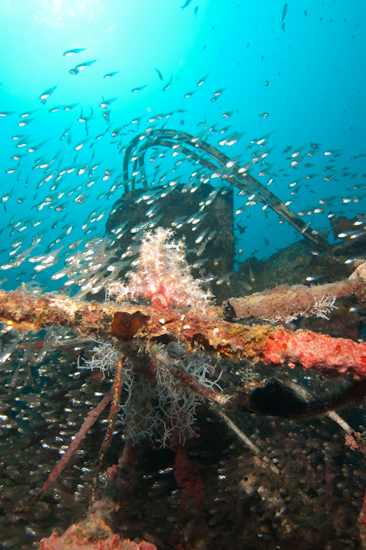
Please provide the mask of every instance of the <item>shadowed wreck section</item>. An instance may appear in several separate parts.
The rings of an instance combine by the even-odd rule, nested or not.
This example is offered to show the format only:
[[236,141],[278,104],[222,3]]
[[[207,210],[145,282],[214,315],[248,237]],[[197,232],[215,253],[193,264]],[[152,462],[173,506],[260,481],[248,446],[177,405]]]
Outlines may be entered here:
[[[43,548],[75,548],[83,540],[93,549],[95,540],[103,548],[138,548],[142,550],[158,547],[158,541],[134,543],[123,539],[118,520],[120,507],[125,509],[135,497],[132,489],[137,456],[160,446],[174,456],[171,469],[180,497],[177,506],[176,548],[183,539],[192,540],[207,535],[208,525],[205,520],[207,491],[210,484],[199,462],[190,456],[205,430],[223,431],[213,436],[216,445],[230,443],[232,437],[250,454],[252,469],[271,479],[271,489],[262,481],[256,490],[258,496],[270,510],[274,492],[276,517],[280,517],[288,507],[281,493],[284,467],[273,460],[265,442],[259,439],[240,421],[241,415],[278,418],[288,421],[325,415],[345,432],[346,444],[366,456],[363,436],[333,410],[352,402],[362,402],[366,389],[366,343],[273,324],[249,324],[252,319],[287,322],[300,316],[330,316],[336,301],[351,296],[362,305],[365,300],[365,267],[362,263],[349,279],[331,284],[308,287],[301,285],[291,287],[283,286],[247,297],[230,299],[222,306],[213,306],[211,293],[205,290],[202,282],[193,279],[185,260],[183,244],[170,239],[170,233],[160,230],[146,235],[134,270],[129,273],[126,281],[117,281],[107,292],[117,296],[117,302],[89,302],[59,294],[41,294],[0,291],[0,317],[7,329],[25,333],[60,327],[72,331],[76,337],[96,342],[95,354],[77,363],[80,368],[89,369],[98,381],[113,376],[113,386],[89,413],[26,512],[33,513],[66,470],[89,430],[111,402],[104,439],[99,443],[91,480],[91,504],[86,520],[72,526],[60,537],[54,533],[42,542]],[[339,377],[342,381],[338,387],[316,395],[307,388],[306,377],[297,370],[301,385],[281,372],[297,367],[331,378]],[[116,444],[115,434],[120,431],[124,442],[121,456],[103,473],[103,468]],[[252,490],[243,476],[236,484],[249,496]],[[202,427],[202,410],[208,417],[213,426]],[[302,506],[307,502],[307,495],[301,495]],[[281,524],[277,529],[283,536],[285,527]],[[197,541],[186,547],[200,548]],[[104,510],[102,516],[95,511],[99,506]],[[273,375],[268,367],[277,367]]]

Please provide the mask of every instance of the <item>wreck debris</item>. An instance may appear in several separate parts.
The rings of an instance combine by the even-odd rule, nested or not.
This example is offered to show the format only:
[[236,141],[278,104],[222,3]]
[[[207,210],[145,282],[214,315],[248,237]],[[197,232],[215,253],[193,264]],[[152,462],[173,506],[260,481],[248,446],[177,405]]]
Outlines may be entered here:
[[122,355],[116,364],[114,382],[112,393],[113,397],[109,416],[108,425],[104,440],[100,449],[96,466],[94,472],[93,478],[92,495],[93,500],[95,501],[97,496],[98,478],[101,465],[113,435],[113,432],[116,421],[120,398],[121,388],[124,382],[123,375],[123,362],[124,356]]
[[41,540],[40,547],[41,550],[82,550],[121,550],[156,550],[156,546],[149,542],[142,540],[138,543],[128,539],[122,540],[118,535],[113,533],[106,521],[106,515],[111,512],[110,505],[107,501],[98,501],[94,506],[87,518],[76,524],[71,525],[61,537],[54,531],[50,537]]
[[[214,173],[221,173],[221,177],[241,190],[250,193],[255,192],[261,202],[277,213],[281,219],[285,219],[297,231],[321,250],[327,250],[331,247],[321,236],[316,234],[302,219],[291,211],[276,195],[263,185],[247,171],[248,167],[240,167],[238,163],[233,164],[230,158],[204,140],[198,140],[189,133],[165,128],[151,130],[147,133],[135,136],[127,147],[124,157],[123,166],[123,174],[125,189],[125,194],[135,190],[137,175],[139,182],[143,184],[144,189],[149,189],[145,172],[144,158],[148,148],[159,146],[175,149],[179,147],[180,152],[192,161],[204,167]],[[132,177],[128,177],[130,168],[132,172]]]
[[70,460],[72,455],[88,432],[90,428],[95,422],[108,404],[113,399],[112,393],[108,392],[101,401],[89,414],[78,432],[75,436],[65,453],[60,460],[55,466],[34,502],[33,505],[37,503],[44,493],[48,491],[50,483],[54,483],[67,465]]
[[[249,326],[223,321],[220,317],[220,308],[213,308],[206,314],[191,311],[167,310],[163,319],[159,310],[154,310],[151,306],[139,307],[150,319],[148,324],[143,326],[132,338],[139,338],[142,342],[178,340],[189,348],[199,346],[210,352],[236,359],[248,359],[252,361],[262,361],[273,366],[288,363],[301,366],[306,369],[315,368],[327,375],[333,376],[346,374],[358,380],[364,380],[366,376],[366,343],[358,343],[348,339],[336,338],[307,331],[293,332],[281,326],[259,325]],[[8,292],[0,290],[0,319],[16,328],[34,330],[54,325],[65,326],[83,335],[97,334],[99,338],[107,338],[112,336],[111,327],[105,320],[112,319],[117,306],[113,304],[104,304],[77,302],[67,297],[37,296],[16,292]],[[137,308],[126,306],[126,310],[133,314]]]
[[231,298],[224,303],[224,316],[225,320],[256,319],[261,319],[271,323],[281,322],[288,323],[300,316],[315,316],[327,319],[333,308],[336,300],[355,295],[361,300],[365,300],[366,265],[364,261],[348,279],[339,282],[312,286],[301,285],[287,286],[283,285],[264,292],[260,292],[241,298]]
[[[147,385],[158,386],[157,380],[164,368],[176,396],[176,416],[169,413],[170,409],[162,407],[164,413],[163,424],[167,428],[164,443],[178,453],[174,474],[184,503],[193,502],[200,511],[203,495],[203,483],[194,462],[188,456],[185,435],[181,441],[180,434],[185,430],[190,437],[196,438],[196,431],[189,429],[194,420],[188,417],[183,395],[187,391],[202,400],[241,440],[254,454],[258,464],[265,474],[282,474],[270,455],[262,451],[265,447],[252,433],[250,438],[234,423],[228,414],[235,410],[256,413],[255,407],[249,407],[252,397],[234,385],[228,393],[214,390],[215,382],[204,383],[201,377],[195,377],[179,363],[196,354],[222,356],[234,361],[246,359],[253,363],[260,362],[270,366],[284,365],[318,369],[321,373],[331,376],[346,374],[356,380],[355,385],[363,388],[366,380],[366,344],[305,331],[293,332],[280,326],[275,327],[263,325],[250,326],[224,321],[221,308],[211,306],[207,300],[207,307],[195,307],[192,298],[197,289],[191,286],[189,298],[184,307],[172,302],[162,279],[168,275],[159,266],[152,275],[151,291],[147,297],[152,303],[146,306],[109,303],[89,303],[59,295],[36,295],[25,292],[0,292],[0,317],[9,329],[27,331],[53,326],[66,327],[83,336],[92,335],[105,346],[110,358],[112,345],[121,353],[115,358],[116,364],[113,368],[98,355],[94,362],[102,365],[102,371],[114,370],[114,390],[108,394],[101,403],[113,400],[107,432],[99,454],[93,480],[92,493],[95,502],[100,467],[113,432],[121,387],[124,382],[130,399],[132,390],[128,386],[128,372],[146,379]],[[363,273],[360,269],[354,279],[329,286],[328,298],[319,298],[323,308],[333,306],[334,299],[331,292],[344,297],[350,289],[362,299],[365,283]],[[70,539],[61,541],[56,534],[51,542],[44,541],[44,549],[75,547],[80,544],[79,536],[83,529],[79,527],[65,533]],[[285,510],[285,502],[280,495],[267,490],[267,485],[260,485],[256,494],[265,500],[270,509],[273,501],[275,512],[281,515]],[[362,440],[350,425],[342,423],[342,419],[333,417],[331,410],[328,416],[339,423],[347,434],[347,444],[364,452]],[[122,542],[118,537],[110,540],[107,532],[101,536],[112,548],[123,549]],[[79,433],[65,454],[65,462],[69,459],[71,451],[80,440]],[[45,488],[57,477],[62,459],[45,484]],[[86,546],[100,541],[97,536],[91,539],[83,535]],[[170,346],[183,350],[169,356],[166,351]],[[142,415],[146,417],[146,400],[144,396],[137,404],[143,404]],[[137,282],[139,275],[131,274],[130,284]],[[175,263],[169,266],[169,277],[177,267]],[[128,432],[128,420],[125,416],[123,420]],[[185,270],[186,266],[182,263],[178,270]],[[122,283],[119,288],[123,294],[125,287]],[[143,264],[137,262],[138,269],[143,269]],[[100,548],[107,548],[102,541]],[[86,360],[89,367],[94,363]],[[174,423],[178,417],[181,424]],[[156,401],[149,404],[156,407]],[[124,483],[121,477],[117,483]],[[118,465],[115,469],[118,478]]]

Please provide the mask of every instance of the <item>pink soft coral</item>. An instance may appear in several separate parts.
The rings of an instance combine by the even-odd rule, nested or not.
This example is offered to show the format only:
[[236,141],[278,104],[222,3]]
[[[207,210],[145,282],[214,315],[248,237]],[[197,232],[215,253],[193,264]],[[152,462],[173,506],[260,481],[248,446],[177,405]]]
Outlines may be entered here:
[[127,275],[128,283],[115,282],[110,285],[107,293],[117,296],[117,301],[128,299],[134,300],[139,297],[151,302],[152,306],[160,310],[170,307],[177,307],[181,308],[196,307],[204,312],[210,301],[211,294],[202,290],[201,283],[193,278],[191,274],[185,258],[184,244],[180,241],[172,240],[173,230],[159,228],[153,233],[147,231],[142,239],[139,258],[133,263],[137,268],[137,272],[131,272]]

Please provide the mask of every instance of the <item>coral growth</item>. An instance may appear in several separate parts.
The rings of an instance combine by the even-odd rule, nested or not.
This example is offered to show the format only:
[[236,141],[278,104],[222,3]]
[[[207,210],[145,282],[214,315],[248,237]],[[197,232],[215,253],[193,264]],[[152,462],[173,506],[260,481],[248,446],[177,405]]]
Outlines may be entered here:
[[184,245],[181,241],[172,240],[173,232],[168,229],[159,228],[154,232],[146,232],[142,240],[139,257],[134,263],[138,271],[128,273],[128,284],[118,281],[109,284],[108,295],[115,295],[118,302],[128,299],[135,300],[140,297],[146,301],[150,301],[153,307],[160,310],[170,307],[186,308],[193,307],[204,311],[210,303],[211,294],[202,290],[200,282],[194,279],[191,274],[185,258]]
[[314,316],[329,320],[329,316],[336,307],[335,301],[351,295],[356,291],[360,292],[362,285],[349,280],[345,280],[336,283],[309,287],[302,285],[287,286],[283,285],[264,292],[258,292],[242,298],[231,298],[226,302],[224,316],[226,320],[241,319],[250,319],[254,318],[261,319],[271,323],[283,322],[288,323],[301,316],[307,317]]
[[179,487],[182,487],[181,496],[182,502],[180,507],[180,511],[189,510],[192,514],[192,507],[196,507],[199,511],[202,507],[204,494],[204,487],[202,479],[199,475],[199,462],[194,460],[189,459],[186,445],[178,445],[176,448],[176,456],[174,466],[174,476]]
[[116,363],[120,356],[120,354],[110,343],[106,342],[100,342],[95,340],[99,347],[94,347],[92,351],[94,352],[90,360],[83,360],[85,365],[81,365],[78,358],[78,368],[82,369],[101,370],[104,379],[106,374],[108,375],[111,369],[115,368]]
[[[173,375],[167,366],[178,367],[201,387],[220,392],[219,379],[215,369],[217,360],[208,358],[203,352],[187,353],[185,348],[175,343],[171,343],[166,346],[155,346],[154,351],[159,353],[147,359],[145,355],[125,357],[123,368],[125,398],[121,405],[120,421],[124,425],[125,439],[131,439],[134,444],[147,440],[163,447],[170,445],[172,436],[177,444],[183,444],[196,437],[195,423],[197,406],[202,402],[203,398]],[[79,368],[90,369],[100,369],[104,377],[114,371],[121,352],[109,343],[100,343],[99,347],[92,349],[95,353],[91,359],[84,362]]]
[[138,331],[141,328],[146,324],[149,319],[149,317],[143,314],[139,311],[132,313],[124,312],[116,312],[114,315],[113,321],[111,324],[111,331],[113,335],[117,337],[121,341],[127,341],[131,339]]
[[116,534],[113,534],[109,526],[100,518],[95,514],[91,514],[87,519],[80,523],[71,525],[62,536],[58,536],[56,532],[46,539],[43,539],[40,546],[41,550],[156,550],[156,546],[148,542],[144,541],[137,543],[127,539],[122,541]]
[[203,353],[198,352],[190,354],[184,353],[184,349],[172,343],[165,348],[159,347],[160,353],[155,360],[145,365],[134,365],[127,361],[124,368],[125,386],[128,396],[121,406],[122,411],[121,418],[127,438],[131,438],[134,444],[147,439],[164,447],[171,444],[171,437],[179,444],[184,444],[191,439],[196,437],[195,419],[197,405],[202,402],[201,398],[189,388],[184,386],[174,378],[162,361],[172,361],[172,365],[178,365],[203,387],[219,389],[218,380],[214,373],[215,369],[213,365]]
[[283,364],[287,363],[290,367],[301,364],[304,369],[314,368],[318,369],[324,374],[331,376],[338,376],[341,374],[347,374],[358,380],[366,380],[366,343],[357,343],[347,339],[341,338],[333,338],[327,335],[304,331],[294,334],[283,332],[274,333],[268,338],[267,345],[263,354],[265,362],[269,364]]

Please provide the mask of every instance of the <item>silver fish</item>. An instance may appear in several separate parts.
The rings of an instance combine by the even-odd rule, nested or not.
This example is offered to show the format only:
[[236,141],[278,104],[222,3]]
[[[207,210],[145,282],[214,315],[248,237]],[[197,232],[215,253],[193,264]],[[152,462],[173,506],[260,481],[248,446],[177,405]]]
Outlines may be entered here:
[[86,50],[85,48],[77,48],[79,49],[74,49],[65,51],[63,54],[63,56],[68,57],[76,54]]
[[134,93],[139,92],[146,88],[149,85],[142,85],[144,86],[140,86],[132,89],[131,92]]
[[104,79],[108,79],[116,75],[117,73],[118,75],[118,71],[114,71],[116,72],[111,72],[104,75],[103,77]]
[[200,87],[206,80],[209,74],[208,72],[207,74],[200,79],[197,83],[196,86]]
[[93,64],[98,60],[90,60],[92,61],[84,62],[80,64],[75,67],[75,71],[79,72],[79,71],[91,66]]
[[51,94],[53,94],[57,87],[58,86],[55,86],[51,88],[44,91],[39,97],[39,98],[43,104],[45,104],[47,99],[49,98]]
[[62,108],[67,112],[73,110],[75,108],[80,104],[77,103],[73,103],[75,104],[66,105]]
[[1,112],[0,113],[0,119],[11,115],[12,114],[14,114],[14,111],[3,111]]
[[169,89],[172,83],[172,79],[173,77],[172,75],[169,81],[162,89],[162,91],[165,91]]
[[100,107],[105,109],[109,107],[109,105],[117,99],[117,97],[116,97],[109,99],[105,100],[103,99],[99,106]]
[[15,341],[10,344],[5,348],[0,355],[0,364],[4,364],[14,351],[21,339],[22,338],[17,338]]

